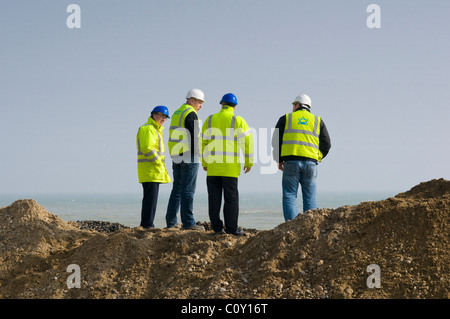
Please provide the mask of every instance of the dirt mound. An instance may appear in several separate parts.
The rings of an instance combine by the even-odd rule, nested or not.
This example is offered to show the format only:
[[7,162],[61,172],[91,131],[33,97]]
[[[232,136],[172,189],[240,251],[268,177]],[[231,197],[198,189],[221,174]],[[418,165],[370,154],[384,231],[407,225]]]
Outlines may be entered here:
[[406,192],[398,194],[398,195],[394,197],[400,198],[435,198],[447,195],[450,193],[450,182],[443,179],[436,179],[428,182],[424,182],[414,187],[410,190]]
[[[107,232],[81,229],[80,223],[64,221],[47,211],[33,200],[20,200],[0,210],[0,298],[449,298],[449,242],[450,182],[442,179],[422,183],[409,191],[379,202],[366,202],[353,206],[345,206],[335,209],[319,209],[300,215],[294,220],[267,231],[247,230],[247,236],[237,237],[228,234],[216,235],[210,231],[191,231],[163,229],[144,230],[137,228],[117,227]],[[378,265],[380,288],[369,288],[373,274],[367,271],[368,265]],[[79,265],[80,288],[69,288],[76,273],[70,265]]]

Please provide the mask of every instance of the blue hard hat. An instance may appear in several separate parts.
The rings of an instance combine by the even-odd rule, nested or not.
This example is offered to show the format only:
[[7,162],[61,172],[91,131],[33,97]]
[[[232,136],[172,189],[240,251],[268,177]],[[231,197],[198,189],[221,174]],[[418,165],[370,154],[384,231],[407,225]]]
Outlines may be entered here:
[[169,118],[170,118],[169,113],[169,111],[167,107],[165,106],[159,105],[161,106],[156,106],[152,111],[152,113],[154,113],[158,112],[164,114]]
[[225,103],[223,102],[230,103],[235,105],[239,104],[237,102],[237,99],[235,95],[231,93],[226,93],[222,98],[220,102],[220,104]]

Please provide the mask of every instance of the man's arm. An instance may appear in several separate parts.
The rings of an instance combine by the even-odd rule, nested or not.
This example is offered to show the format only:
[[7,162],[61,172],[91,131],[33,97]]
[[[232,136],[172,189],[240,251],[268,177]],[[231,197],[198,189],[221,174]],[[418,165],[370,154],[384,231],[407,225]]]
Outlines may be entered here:
[[[199,153],[198,146],[199,148],[199,143],[195,141],[198,137],[196,133],[196,130],[195,125],[198,125],[198,117],[196,113],[195,112],[191,112],[186,116],[185,121],[185,128],[189,131],[190,135],[190,143],[191,157],[194,155],[198,155]],[[198,131],[198,126],[197,129]]]
[[281,149],[284,131],[286,120],[286,116],[281,116],[283,117],[280,117],[275,127],[275,131],[272,137],[272,147],[273,159],[278,163],[280,163],[281,159]]
[[320,128],[319,143],[319,149],[321,152],[323,156],[322,158],[326,158],[325,157],[328,153],[331,147],[331,142],[327,128],[323,120],[321,120]]

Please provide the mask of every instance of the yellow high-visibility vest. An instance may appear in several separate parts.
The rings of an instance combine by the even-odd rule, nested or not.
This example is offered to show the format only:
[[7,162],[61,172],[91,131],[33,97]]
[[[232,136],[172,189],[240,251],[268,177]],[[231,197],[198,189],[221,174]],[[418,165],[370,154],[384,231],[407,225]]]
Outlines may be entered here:
[[169,129],[169,143],[168,141],[169,152],[171,156],[177,156],[190,151],[191,144],[190,133],[185,126],[185,120],[186,116],[192,112],[197,112],[192,106],[187,104],[183,104],[182,106],[173,113]]
[[286,122],[282,141],[281,156],[299,156],[311,158],[320,162],[323,156],[319,148],[319,141],[321,117],[315,115],[306,110],[299,110],[292,113],[286,114]]
[[149,117],[148,122],[139,128],[136,138],[138,175],[140,183],[149,182],[168,183],[172,181],[167,171],[165,164],[165,151],[163,137],[163,128],[150,117]]
[[249,127],[246,122],[242,117],[234,115],[234,111],[232,107],[225,106],[217,113],[209,116],[205,121],[202,128],[201,138],[202,142],[202,163],[203,167],[207,167],[207,176],[218,176],[239,177],[241,169],[241,154],[244,160],[245,167],[252,167],[253,163],[254,153],[253,136]]

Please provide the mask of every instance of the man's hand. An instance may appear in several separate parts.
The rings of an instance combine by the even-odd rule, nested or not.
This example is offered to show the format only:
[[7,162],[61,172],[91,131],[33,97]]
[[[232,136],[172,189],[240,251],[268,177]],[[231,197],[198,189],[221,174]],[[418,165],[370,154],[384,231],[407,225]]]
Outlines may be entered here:
[[278,165],[278,169],[282,171],[283,171],[284,167],[284,162],[279,162]]
[[251,169],[251,167],[245,167],[244,165],[243,171],[244,169],[244,174],[249,172]]

